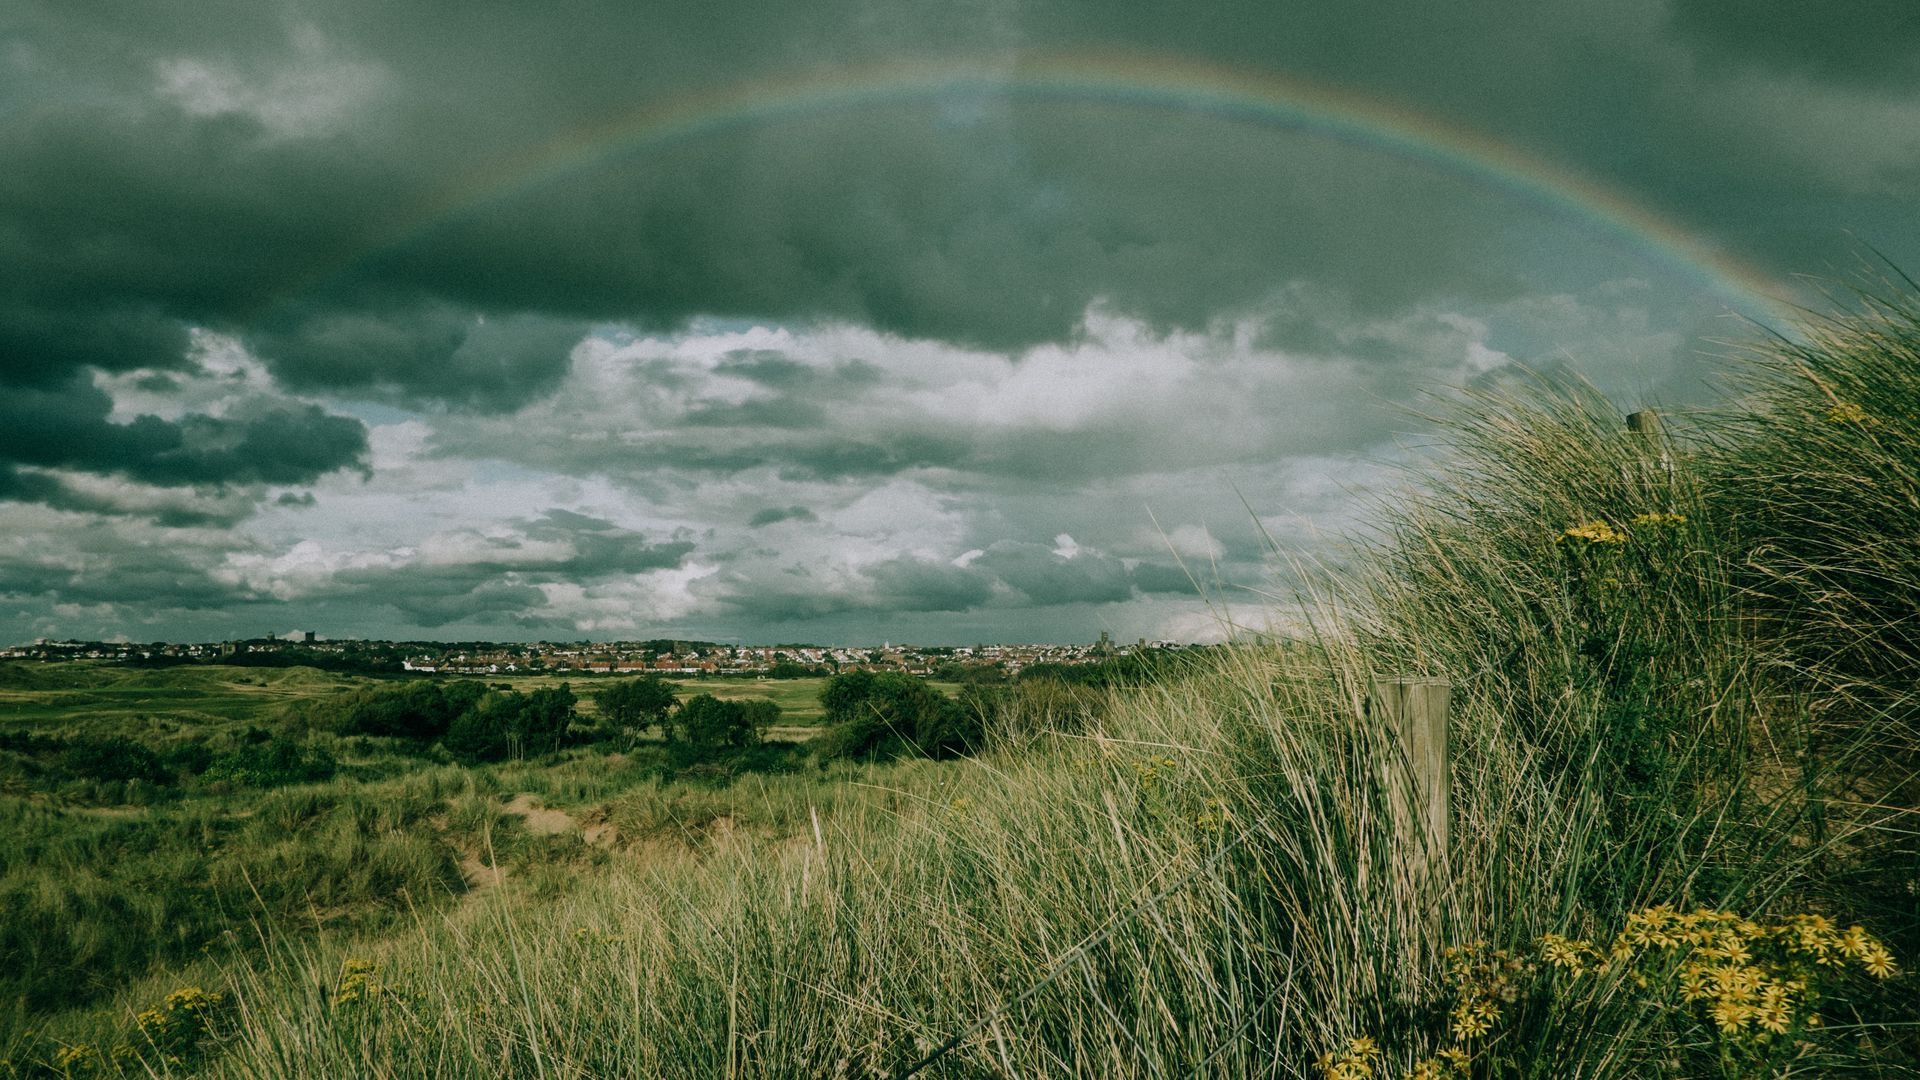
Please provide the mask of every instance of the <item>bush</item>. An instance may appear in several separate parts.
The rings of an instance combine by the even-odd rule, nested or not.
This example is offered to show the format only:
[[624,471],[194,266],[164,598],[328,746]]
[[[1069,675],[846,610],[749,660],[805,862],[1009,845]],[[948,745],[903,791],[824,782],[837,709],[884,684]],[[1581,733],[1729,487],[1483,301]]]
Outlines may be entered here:
[[448,752],[464,764],[503,760],[508,757],[550,752],[568,744],[577,699],[566,682],[557,687],[540,689],[524,695],[511,692],[489,692],[476,706],[454,719],[443,744]]
[[600,730],[602,737],[623,738],[630,745],[639,732],[649,726],[664,725],[669,713],[678,702],[674,686],[653,674],[636,679],[624,679],[598,692],[595,697],[601,718]]
[[898,673],[860,672],[843,673],[830,679],[820,696],[831,728],[821,739],[823,755],[878,761],[911,754],[938,758],[970,753],[984,742],[984,718],[941,694],[921,679]]
[[322,747],[304,746],[283,737],[271,737],[265,741],[248,743],[213,760],[201,776],[206,782],[222,782],[251,787],[271,787],[294,783],[319,782],[331,779],[337,770],[337,760]]
[[488,691],[482,682],[463,680],[444,684],[424,680],[385,687],[375,687],[356,692],[326,706],[334,715],[330,726],[340,734],[394,737],[428,741],[445,736],[456,719],[473,709]]
[[666,724],[667,737],[675,756],[685,763],[712,762],[757,744],[760,738],[754,716],[764,714],[764,710],[750,709],[747,703],[718,699],[709,694],[700,694],[686,701]]
[[69,775],[79,778],[109,781],[139,780],[154,784],[172,783],[173,775],[159,755],[144,745],[122,737],[81,737],[69,741],[58,759],[58,768]]

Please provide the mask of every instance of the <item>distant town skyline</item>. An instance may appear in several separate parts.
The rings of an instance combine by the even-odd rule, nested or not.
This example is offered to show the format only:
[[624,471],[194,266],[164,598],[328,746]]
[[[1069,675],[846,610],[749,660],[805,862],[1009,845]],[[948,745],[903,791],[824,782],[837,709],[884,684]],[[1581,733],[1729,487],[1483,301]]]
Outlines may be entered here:
[[0,648],[0,661],[54,662],[79,661],[146,665],[217,664],[263,667],[309,666],[361,674],[483,677],[493,675],[663,676],[808,677],[856,670],[901,672],[921,676],[965,678],[970,669],[993,669],[973,675],[1014,676],[1038,665],[1083,665],[1150,653],[1165,655],[1196,647],[1169,641],[1116,642],[1103,632],[1095,641],[1075,643],[1000,642],[953,646],[908,643],[824,644],[810,643],[754,644],[675,640],[540,642],[319,641],[308,631],[294,639],[273,637],[204,642],[124,643],[44,640]]
[[240,627],[316,626],[343,637],[491,639],[673,635],[714,640],[1218,640],[1230,627],[1287,620],[1288,579],[1272,548],[1327,560],[1424,452],[1431,395],[1544,373],[1588,379],[1626,410],[1713,400],[1717,353],[1786,323],[1782,311],[1879,257],[1920,270],[1920,35],[1911,19],[1855,18],[1846,9],[1679,0],[1545,6],[1520,0],[1169,4],[1018,0],[899,6],[837,0],[524,6],[313,0],[104,6],[20,0],[0,36],[0,638],[219,639]]

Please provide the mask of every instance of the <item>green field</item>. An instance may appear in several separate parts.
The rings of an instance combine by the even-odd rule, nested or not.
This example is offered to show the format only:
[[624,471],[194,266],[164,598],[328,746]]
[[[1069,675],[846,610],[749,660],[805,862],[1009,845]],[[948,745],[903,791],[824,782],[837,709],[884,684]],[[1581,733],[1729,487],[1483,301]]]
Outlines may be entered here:
[[200,666],[145,669],[100,662],[48,663],[0,662],[0,725],[56,725],[94,733],[133,735],[150,731],[167,732],[170,725],[215,725],[266,720],[292,702],[330,695],[363,683],[363,679],[302,668],[283,669]]
[[[322,672],[309,668],[268,668],[213,665],[146,669],[102,662],[83,661],[57,664],[0,663],[0,724],[56,725],[82,731],[130,735],[174,733],[182,726],[266,721],[291,703],[321,698],[375,682],[395,681]],[[703,692],[728,700],[765,698],[782,709],[781,724],[796,728],[816,725],[824,718],[819,696],[826,678],[770,679],[747,677],[668,678],[683,699]],[[504,684],[523,691],[566,683],[581,697],[579,711],[594,716],[593,692],[629,676],[506,675],[470,676],[489,685]],[[957,684],[935,683],[946,694],[957,692]]]

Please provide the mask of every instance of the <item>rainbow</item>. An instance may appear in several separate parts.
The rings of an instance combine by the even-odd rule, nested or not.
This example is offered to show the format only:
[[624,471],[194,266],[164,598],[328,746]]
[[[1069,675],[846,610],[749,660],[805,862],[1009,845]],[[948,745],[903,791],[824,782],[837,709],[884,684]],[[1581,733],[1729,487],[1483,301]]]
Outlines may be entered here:
[[1784,286],[1657,213],[1590,178],[1477,132],[1414,111],[1301,78],[1245,71],[1152,54],[1078,52],[1023,56],[1009,63],[916,61],[873,64],[729,85],[656,103],[574,128],[545,143],[459,178],[411,211],[358,257],[403,245],[436,225],[617,155],[732,129],[857,108],[974,97],[1194,113],[1325,137],[1424,164],[1509,194],[1685,274],[1740,310],[1780,311]]

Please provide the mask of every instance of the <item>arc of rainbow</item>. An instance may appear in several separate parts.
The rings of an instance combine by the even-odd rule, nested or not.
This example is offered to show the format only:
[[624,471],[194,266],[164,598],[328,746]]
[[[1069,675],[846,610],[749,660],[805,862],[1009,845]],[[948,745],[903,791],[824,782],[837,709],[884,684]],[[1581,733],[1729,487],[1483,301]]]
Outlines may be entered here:
[[1606,185],[1478,132],[1400,107],[1299,78],[1239,70],[1158,55],[1081,52],[1028,56],[1002,67],[980,62],[899,62],[867,65],[777,79],[739,83],[650,105],[569,130],[538,147],[467,175],[427,200],[354,259],[402,245],[440,223],[610,157],[732,128],[846,109],[964,96],[1101,104],[1142,109],[1172,109],[1315,134],[1423,163],[1480,182],[1622,240],[1703,282],[1736,304],[1780,311],[1782,284]]

